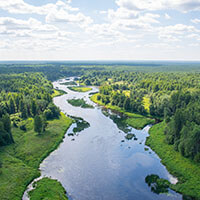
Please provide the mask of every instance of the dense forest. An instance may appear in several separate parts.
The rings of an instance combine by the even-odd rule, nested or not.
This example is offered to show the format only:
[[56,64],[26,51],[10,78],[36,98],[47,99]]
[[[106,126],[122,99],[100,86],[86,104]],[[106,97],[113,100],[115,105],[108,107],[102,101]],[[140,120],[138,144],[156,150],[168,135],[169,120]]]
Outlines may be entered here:
[[59,116],[60,112],[58,108],[52,103],[51,92],[52,94],[52,86],[51,82],[45,79],[41,73],[23,73],[19,74],[4,74],[0,76],[0,131],[0,146],[6,145],[14,142],[11,131],[11,125],[18,127],[26,132],[26,125],[25,120],[30,117],[34,117],[37,125],[38,121],[41,125],[35,127],[42,127],[36,131],[40,133],[45,130],[46,120],[52,119]]
[[164,120],[168,124],[165,132],[166,136],[166,141],[170,144],[174,145],[174,149],[180,152],[184,156],[192,159],[200,163],[200,123],[199,119],[200,113],[200,73],[178,72],[164,73],[160,72],[153,73],[117,71],[103,71],[99,72],[95,71],[96,72],[91,72],[81,77],[80,82],[86,85],[95,85],[100,86],[99,94],[96,98],[106,105],[109,104],[119,107],[127,111],[144,115],[150,116],[159,120]]
[[[73,65],[62,63],[56,63],[52,64],[0,64],[0,149],[2,153],[5,146],[12,146],[11,144],[15,143],[15,139],[12,132],[13,128],[19,129],[25,133],[30,127],[29,119],[33,119],[34,123],[32,128],[39,136],[43,135],[48,124],[48,120],[59,118],[60,114],[60,110],[54,105],[52,99],[53,87],[51,81],[61,78],[73,76],[79,77],[77,83],[83,86],[99,86],[99,92],[96,99],[103,104],[118,107],[126,112],[140,114],[149,118],[156,119],[156,123],[162,121],[166,124],[164,132],[165,136],[165,142],[173,147],[175,151],[180,152],[180,154],[195,163],[200,163],[200,66],[195,64],[189,70],[187,65],[169,66],[163,66],[153,65],[147,66],[93,65]],[[2,165],[0,159],[0,175]]]

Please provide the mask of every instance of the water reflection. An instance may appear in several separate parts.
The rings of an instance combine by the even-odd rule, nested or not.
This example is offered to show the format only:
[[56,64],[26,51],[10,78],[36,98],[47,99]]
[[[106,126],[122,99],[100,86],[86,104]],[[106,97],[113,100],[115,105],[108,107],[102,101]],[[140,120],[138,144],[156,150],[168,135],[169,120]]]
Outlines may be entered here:
[[154,174],[146,176],[145,181],[151,189],[151,191],[157,194],[166,193],[170,192],[169,191],[169,186],[170,184],[168,180],[162,179],[157,175]]
[[[90,125],[82,130],[77,134],[73,136],[66,136],[60,147],[44,160],[40,167],[43,176],[49,176],[60,181],[67,191],[70,198],[74,200],[112,200],[116,199],[131,200],[135,199],[138,200],[178,200],[182,199],[181,195],[169,190],[170,197],[164,193],[156,194],[151,191],[145,181],[145,177],[150,174],[157,174],[161,177],[168,180],[169,174],[166,169],[161,163],[157,155],[150,149],[145,152],[145,142],[150,126],[145,127],[143,130],[137,130],[130,127],[125,123],[125,116],[107,110],[103,110],[90,101],[89,94],[92,91],[85,93],[79,93],[68,90],[65,85],[61,85],[56,81],[53,86],[66,91],[68,94],[55,98],[54,102],[63,112],[76,117],[80,117]],[[96,109],[84,109],[68,104],[67,99],[84,98],[90,104],[94,105]],[[74,133],[75,124],[68,130],[67,134]],[[97,88],[93,88],[92,92],[96,92]]]

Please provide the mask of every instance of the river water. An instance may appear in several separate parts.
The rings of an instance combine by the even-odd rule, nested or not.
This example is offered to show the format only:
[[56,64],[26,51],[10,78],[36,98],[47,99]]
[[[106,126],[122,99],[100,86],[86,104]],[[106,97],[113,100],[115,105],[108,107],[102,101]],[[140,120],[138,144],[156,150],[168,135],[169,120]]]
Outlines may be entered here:
[[[177,200],[182,199],[182,196],[170,190],[167,194],[158,194],[154,193],[145,181],[146,176],[155,174],[162,178],[169,180],[171,183],[175,183],[176,179],[172,177],[161,163],[159,157],[149,147],[145,146],[145,142],[150,126],[146,126],[143,130],[137,130],[132,128],[128,131],[136,136],[131,140],[125,139],[126,134],[118,128],[117,124],[109,116],[102,114],[102,108],[90,101],[89,96],[90,91],[85,93],[74,92],[70,90],[64,85],[59,84],[65,80],[61,80],[53,83],[54,87],[64,90],[69,94],[54,98],[54,103],[65,113],[72,116],[81,117],[90,124],[90,126],[74,136],[66,136],[62,144],[41,163],[40,168],[42,176],[46,176],[59,180],[67,192],[69,199],[76,200],[157,200]],[[66,99],[83,98],[90,104],[95,106],[94,110],[71,106]],[[71,133],[74,125],[66,132]],[[99,90],[92,86],[94,92]],[[110,114],[119,117],[111,112]]]

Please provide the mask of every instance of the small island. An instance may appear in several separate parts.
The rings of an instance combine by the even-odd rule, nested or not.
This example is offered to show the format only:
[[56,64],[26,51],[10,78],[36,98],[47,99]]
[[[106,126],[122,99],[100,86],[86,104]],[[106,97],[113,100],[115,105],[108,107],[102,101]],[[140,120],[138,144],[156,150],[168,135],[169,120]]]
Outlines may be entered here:
[[86,87],[67,87],[71,90],[77,92],[87,92],[92,90],[92,88]]
[[86,108],[95,108],[93,106],[86,103],[84,99],[71,99],[66,101],[73,106],[77,107]]

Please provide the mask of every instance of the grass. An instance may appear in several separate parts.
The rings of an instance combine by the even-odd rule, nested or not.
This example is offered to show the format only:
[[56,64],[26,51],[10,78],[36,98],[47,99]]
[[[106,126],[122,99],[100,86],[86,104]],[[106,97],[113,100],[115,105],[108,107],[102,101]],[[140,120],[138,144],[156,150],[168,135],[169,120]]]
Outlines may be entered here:
[[54,93],[52,93],[51,97],[53,98],[59,96],[64,95],[62,94],[66,94],[68,93],[62,90],[54,89],[54,91],[53,89]]
[[44,178],[40,180],[35,184],[35,189],[29,192],[30,200],[37,200],[41,199],[52,200],[68,200],[68,198],[66,196],[66,192],[64,188],[62,186],[57,180],[53,180],[48,178]]
[[76,107],[87,108],[95,108],[93,106],[86,103],[84,99],[69,99],[71,100],[67,100],[69,104],[70,104]]
[[92,88],[84,87],[67,87],[71,90],[77,92],[87,92],[92,90]]
[[0,160],[2,161],[2,165],[0,177],[0,199],[5,200],[21,200],[23,193],[27,186],[32,180],[40,175],[38,168],[43,159],[47,157],[61,142],[67,130],[73,121],[62,113],[60,119],[56,119],[51,121],[48,121],[48,125],[45,133],[40,136],[33,131],[33,119],[27,119],[27,131],[25,132],[17,128],[12,128],[12,131],[15,142],[14,144],[0,148]]
[[199,164],[195,163],[187,158],[185,158],[178,152],[174,150],[172,145],[168,145],[165,141],[164,128],[165,130],[166,124],[163,122],[153,126],[150,130],[150,135],[146,142],[146,144],[152,148],[159,156],[162,159],[162,163],[166,166],[170,173],[178,178],[179,182],[175,185],[169,185],[172,189],[185,195],[191,196],[200,199],[200,168]]
[[102,105],[109,109],[117,111],[122,113],[126,115],[127,116],[129,117],[126,119],[126,123],[131,126],[137,129],[141,129],[145,127],[145,126],[149,124],[153,124],[155,121],[155,120],[139,114],[127,112],[119,107],[117,106],[109,105],[111,104],[105,105],[104,102],[103,104],[101,100],[97,100],[97,96],[100,95],[97,93],[90,97],[91,100],[96,103],[100,105]]

